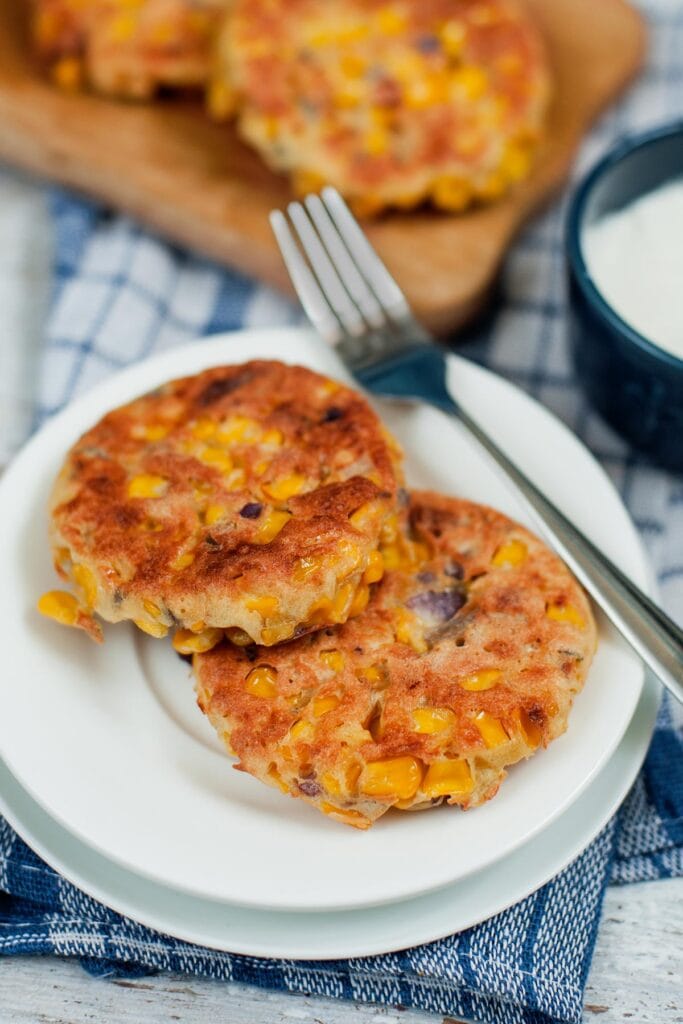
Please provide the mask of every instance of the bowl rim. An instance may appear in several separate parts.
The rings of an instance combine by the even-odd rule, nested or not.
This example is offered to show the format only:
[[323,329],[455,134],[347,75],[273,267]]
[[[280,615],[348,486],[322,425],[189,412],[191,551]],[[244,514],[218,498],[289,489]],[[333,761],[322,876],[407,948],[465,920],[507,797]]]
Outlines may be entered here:
[[613,331],[626,337],[628,341],[647,355],[656,359],[676,372],[683,373],[683,358],[676,355],[659,346],[624,320],[610,304],[594,282],[584,256],[581,238],[586,204],[596,184],[617,165],[636,151],[658,143],[667,138],[679,135],[683,137],[683,117],[635,134],[624,135],[593,165],[580,182],[570,201],[566,224],[565,245],[569,262],[577,282],[587,300],[594,306]]

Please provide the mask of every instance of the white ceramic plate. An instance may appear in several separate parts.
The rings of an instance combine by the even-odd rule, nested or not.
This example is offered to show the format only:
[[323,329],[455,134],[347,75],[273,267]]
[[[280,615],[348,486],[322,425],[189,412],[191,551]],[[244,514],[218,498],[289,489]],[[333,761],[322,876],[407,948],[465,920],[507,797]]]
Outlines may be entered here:
[[506,858],[504,871],[496,864],[435,893],[379,907],[341,912],[317,913],[268,912],[238,907],[177,892],[118,866],[79,841],[59,825],[29,797],[0,760],[0,810],[24,839],[54,868],[93,897],[137,921],[174,937],[220,950],[265,957],[326,960],[380,954],[443,938],[483,921],[526,897],[578,856],[603,827],[628,792],[648,749],[661,691],[651,676],[647,678],[630,726],[609,761],[580,798],[558,820]]
[[[105,411],[168,379],[220,363],[273,355],[343,377],[335,356],[307,331],[275,329],[221,337],[173,351],[118,375],[77,401],[44,428],[13,463],[0,484],[0,566],[0,616],[6,637],[5,668],[0,685],[0,752],[13,774],[39,804],[76,836],[121,865],[180,891],[260,909],[322,911],[374,905],[415,896],[456,881],[502,858],[544,828],[580,794],[615,749],[633,713],[644,677],[639,661],[603,621],[599,649],[584,692],[576,703],[568,734],[534,759],[513,769],[496,800],[467,815],[446,807],[417,816],[389,814],[366,834],[343,827],[234,770],[196,708],[186,666],[171,651],[170,645],[143,637],[132,627],[109,627],[103,647],[41,618],[34,610],[37,595],[55,585],[46,539],[45,504],[50,485],[68,446]],[[457,393],[561,507],[642,586],[647,574],[638,538],[610,482],[578,441],[542,408],[505,382],[466,362],[453,359]],[[382,414],[406,449],[408,478],[413,486],[429,486],[489,503],[526,520],[507,487],[452,420],[429,408],[382,405]]]

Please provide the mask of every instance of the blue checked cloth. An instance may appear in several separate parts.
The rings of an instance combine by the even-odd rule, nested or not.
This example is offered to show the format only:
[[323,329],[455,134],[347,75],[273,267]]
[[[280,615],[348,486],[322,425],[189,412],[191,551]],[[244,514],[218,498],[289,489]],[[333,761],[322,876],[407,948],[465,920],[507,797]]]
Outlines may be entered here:
[[[537,893],[491,920],[458,935],[398,954],[339,962],[268,961],[205,950],[150,931],[97,904],[52,871],[0,820],[0,952],[77,956],[97,975],[134,974],[157,970],[184,972],[275,989],[420,1008],[438,1013],[502,1024],[581,1021],[583,997],[606,885],[683,875],[683,714],[665,700],[645,767],[621,811],[578,859]],[[292,304],[250,281],[156,240],[127,219],[60,193],[53,200],[56,246],[55,286],[40,381],[36,424],[113,371],[207,333],[242,327],[299,322],[301,315]],[[575,385],[567,358],[561,236],[565,209],[561,203],[527,230],[510,255],[504,275],[502,301],[490,318],[467,338],[461,351],[524,388],[558,414],[593,450],[620,491],[648,547],[665,607],[683,621],[683,482],[645,464],[593,415]],[[683,112],[683,9],[677,0],[643,1],[652,29],[650,66],[646,75],[619,108],[608,115],[586,141],[579,160],[578,174],[619,135],[680,116]]]

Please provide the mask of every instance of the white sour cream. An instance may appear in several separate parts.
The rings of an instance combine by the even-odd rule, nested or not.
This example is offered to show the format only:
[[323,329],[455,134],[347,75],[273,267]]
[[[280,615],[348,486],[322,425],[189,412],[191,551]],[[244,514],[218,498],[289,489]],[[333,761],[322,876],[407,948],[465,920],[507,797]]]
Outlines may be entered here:
[[583,253],[593,282],[608,303],[624,321],[657,346],[683,359],[683,175],[636,200],[619,210],[605,216],[584,229],[582,240]]

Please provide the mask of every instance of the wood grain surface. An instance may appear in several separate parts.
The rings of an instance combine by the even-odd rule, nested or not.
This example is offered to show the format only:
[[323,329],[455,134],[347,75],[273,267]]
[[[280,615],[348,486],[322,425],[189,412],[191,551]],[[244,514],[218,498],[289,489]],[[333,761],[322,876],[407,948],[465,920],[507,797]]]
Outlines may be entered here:
[[[267,222],[267,212],[290,198],[285,182],[268,171],[257,156],[240,143],[231,129],[213,124],[203,115],[199,101],[171,100],[151,105],[121,104],[93,96],[62,94],[41,77],[30,56],[25,27],[25,2],[0,0],[0,159],[74,187],[136,217],[166,237],[286,290],[289,284]],[[369,226],[370,236],[424,322],[440,334],[452,331],[481,309],[506,249],[517,228],[565,181],[577,143],[597,113],[619,94],[640,68],[645,48],[645,31],[641,17],[622,0],[527,0],[546,37],[555,79],[555,92],[547,139],[532,177],[498,204],[456,217],[424,211],[390,215]]]

